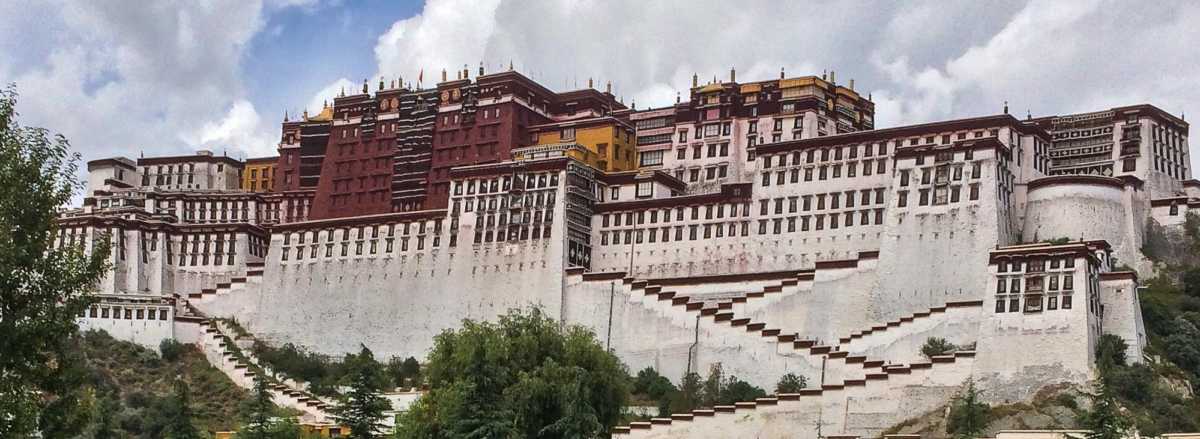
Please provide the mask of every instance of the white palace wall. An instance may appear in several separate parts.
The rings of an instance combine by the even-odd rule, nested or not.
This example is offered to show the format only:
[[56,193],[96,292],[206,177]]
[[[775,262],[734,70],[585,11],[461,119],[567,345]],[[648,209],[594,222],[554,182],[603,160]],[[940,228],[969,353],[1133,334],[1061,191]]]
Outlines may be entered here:
[[1136,268],[1149,268],[1147,261],[1140,255],[1141,239],[1148,213],[1143,194],[1133,185],[1122,186],[1119,180],[1101,177],[1070,176],[1066,177],[1046,177],[1051,182],[1029,190],[1023,237],[1025,242],[1062,238],[1073,240],[1105,240],[1112,245],[1119,264],[1126,264]]

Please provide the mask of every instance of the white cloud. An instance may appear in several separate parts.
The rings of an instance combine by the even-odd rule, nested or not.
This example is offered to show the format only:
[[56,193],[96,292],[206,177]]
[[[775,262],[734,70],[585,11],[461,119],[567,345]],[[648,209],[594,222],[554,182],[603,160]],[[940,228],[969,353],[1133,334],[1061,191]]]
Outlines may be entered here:
[[190,143],[206,148],[217,153],[224,151],[236,150],[248,157],[274,156],[277,152],[274,144],[279,137],[263,131],[264,122],[251,103],[245,100],[238,100],[231,107],[224,118],[219,121],[211,121],[206,123]]
[[450,77],[464,64],[469,64],[474,73],[478,62],[482,60],[486,45],[496,24],[495,14],[500,0],[435,0],[427,3],[421,14],[395,22],[379,39],[375,49],[380,75],[389,77],[402,76],[414,83],[423,68],[425,85],[440,81],[441,70],[446,69]]
[[288,6],[274,2],[225,0],[210,2],[145,3],[135,7],[104,2],[58,2],[48,9],[54,13],[30,22],[19,15],[0,17],[0,35],[33,33],[46,46],[34,52],[0,45],[0,58],[21,59],[20,71],[15,64],[0,70],[0,82],[16,82],[20,96],[18,107],[25,125],[47,127],[66,136],[86,160],[102,157],[185,153],[200,148],[226,149],[231,154],[271,154],[278,137],[277,120],[264,121],[247,98],[240,66],[250,39],[264,27],[263,10]]
[[323,88],[314,94],[305,108],[312,115],[319,113],[326,104],[332,105],[333,99],[337,96],[344,90],[348,93],[353,93],[357,87],[361,87],[361,85],[355,83],[346,78],[339,78]]

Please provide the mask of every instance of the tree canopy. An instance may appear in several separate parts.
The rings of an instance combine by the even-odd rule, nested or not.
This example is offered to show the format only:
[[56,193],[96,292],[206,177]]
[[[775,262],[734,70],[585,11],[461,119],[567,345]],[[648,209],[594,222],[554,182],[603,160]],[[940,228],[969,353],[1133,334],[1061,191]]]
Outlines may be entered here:
[[437,336],[424,375],[425,383],[430,386],[430,392],[413,405],[399,421],[397,438],[568,438],[593,437],[609,433],[618,420],[629,393],[630,384],[627,370],[613,354],[604,350],[589,330],[575,325],[564,327],[535,308],[530,310],[511,310],[495,323],[464,320],[461,329],[447,331]]
[[11,86],[0,91],[0,231],[0,323],[0,422],[0,437],[26,437],[41,429],[46,436],[75,435],[87,425],[88,398],[79,382],[78,358],[67,349],[67,342],[78,329],[75,320],[91,303],[90,293],[105,272],[109,248],[105,240],[97,240],[87,253],[82,245],[55,246],[56,216],[60,208],[68,204],[79,184],[75,179],[80,155],[70,152],[69,142],[61,135],[51,136],[46,129],[22,127],[17,121],[15,88]]

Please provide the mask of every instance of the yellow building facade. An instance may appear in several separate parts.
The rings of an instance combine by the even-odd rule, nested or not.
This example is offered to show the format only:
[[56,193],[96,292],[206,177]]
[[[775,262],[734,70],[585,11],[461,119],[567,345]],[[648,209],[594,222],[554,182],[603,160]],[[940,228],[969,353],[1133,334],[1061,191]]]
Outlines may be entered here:
[[635,170],[638,166],[633,127],[627,122],[608,116],[560,122],[535,126],[530,128],[535,146],[542,146],[566,144],[577,144],[583,148],[567,148],[567,155],[602,171],[611,172]]
[[278,161],[278,157],[266,157],[262,158],[254,158],[246,160],[243,172],[241,188],[246,191],[251,192],[270,192],[274,190],[274,181],[273,177],[275,167]]

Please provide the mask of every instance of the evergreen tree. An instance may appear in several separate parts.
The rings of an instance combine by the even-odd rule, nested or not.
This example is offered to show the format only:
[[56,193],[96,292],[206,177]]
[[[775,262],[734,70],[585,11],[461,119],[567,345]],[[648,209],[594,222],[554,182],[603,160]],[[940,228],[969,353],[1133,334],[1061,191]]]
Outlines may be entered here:
[[1090,410],[1082,416],[1081,423],[1083,427],[1089,430],[1088,439],[1123,439],[1130,426],[1129,421],[1120,413],[1120,409],[1115,398],[1105,380],[1096,380],[1094,392],[1091,396],[1093,404]]
[[92,302],[90,293],[107,268],[108,244],[102,240],[93,243],[89,253],[81,246],[55,246],[57,209],[68,204],[79,183],[75,181],[79,156],[71,153],[67,140],[61,136],[51,137],[45,129],[21,127],[17,122],[15,88],[0,89],[0,231],[0,295],[0,398],[0,437],[26,437],[45,427],[44,436],[77,435],[85,426],[89,410],[81,386],[70,376],[77,360],[65,345],[77,328],[75,320]]
[[192,422],[193,418],[191,403],[190,389],[186,381],[180,378],[174,384],[174,392],[165,414],[166,415],[164,433],[164,437],[168,439],[199,439],[201,435]]
[[358,356],[348,356],[346,361],[351,369],[349,386],[350,391],[334,411],[334,417],[339,424],[349,427],[350,431],[349,438],[358,439],[377,438],[383,428],[384,411],[390,408],[388,401],[380,395],[383,389],[384,377],[379,363],[375,361],[372,352],[363,345]]
[[116,413],[119,408],[119,402],[111,395],[102,395],[98,403],[94,426],[92,432],[92,439],[116,439],[120,437],[116,417]]
[[268,439],[273,437],[272,433],[271,416],[274,406],[271,399],[266,378],[259,375],[255,381],[251,396],[244,411],[243,425],[242,432],[238,434],[239,439]]
[[989,407],[979,400],[979,393],[972,378],[968,379],[964,390],[958,395],[953,400],[947,426],[947,433],[953,434],[955,438],[968,439],[980,437],[987,425]]

